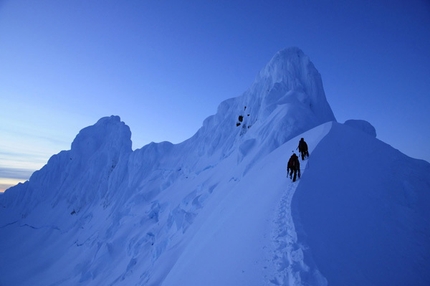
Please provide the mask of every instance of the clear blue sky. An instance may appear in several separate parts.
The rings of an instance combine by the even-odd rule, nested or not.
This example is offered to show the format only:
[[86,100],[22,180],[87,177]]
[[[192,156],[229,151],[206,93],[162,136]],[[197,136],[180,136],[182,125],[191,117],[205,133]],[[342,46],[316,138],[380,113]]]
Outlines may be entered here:
[[119,115],[131,129],[134,150],[150,142],[170,141],[178,143],[192,136],[198,129],[205,118],[215,113],[218,105],[223,100],[241,95],[253,82],[256,75],[278,50],[295,45],[307,54],[321,74],[327,98],[339,122],[349,119],[366,119],[376,127],[378,138],[412,157],[430,161],[430,2],[425,0],[355,0],[351,1],[307,0],[216,1],[198,0],[177,1],[167,0],[112,1],[0,0],[0,177],[25,181],[34,170],[41,168],[53,154],[70,149],[70,145],[79,130],[94,123],[103,116]]

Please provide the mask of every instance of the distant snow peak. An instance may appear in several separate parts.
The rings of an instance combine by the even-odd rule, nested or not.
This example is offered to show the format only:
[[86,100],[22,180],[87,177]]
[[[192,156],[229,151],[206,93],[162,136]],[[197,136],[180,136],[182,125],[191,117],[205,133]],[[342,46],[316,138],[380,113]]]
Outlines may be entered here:
[[73,142],[71,148],[73,155],[78,154],[78,156],[83,155],[90,156],[98,150],[112,152],[131,152],[131,132],[128,126],[123,122],[121,120],[119,116],[111,116],[99,119],[97,123],[81,130]]

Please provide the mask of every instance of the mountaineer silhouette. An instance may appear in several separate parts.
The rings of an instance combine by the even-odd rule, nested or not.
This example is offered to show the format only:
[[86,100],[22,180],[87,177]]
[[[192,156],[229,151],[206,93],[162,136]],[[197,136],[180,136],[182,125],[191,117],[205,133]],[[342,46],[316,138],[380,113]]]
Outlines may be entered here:
[[301,138],[299,142],[298,148],[297,148],[299,151],[301,155],[302,159],[303,161],[305,157],[309,157],[308,147],[306,141],[305,143],[304,138]]
[[298,156],[294,153],[293,153],[290,158],[287,165],[287,177],[289,176],[290,180],[291,178],[294,183],[296,181],[297,175],[298,173],[298,178],[300,178],[300,164]]

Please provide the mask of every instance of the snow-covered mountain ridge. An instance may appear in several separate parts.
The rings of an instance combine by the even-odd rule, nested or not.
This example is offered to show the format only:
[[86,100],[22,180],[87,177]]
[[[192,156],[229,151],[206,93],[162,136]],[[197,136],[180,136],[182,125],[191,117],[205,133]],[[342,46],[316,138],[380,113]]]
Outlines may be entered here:
[[[0,198],[0,258],[1,266],[0,285],[327,285],[385,285],[408,285],[399,283],[405,281],[424,286],[430,279],[422,270],[429,265],[429,216],[426,209],[430,202],[429,163],[411,159],[376,139],[376,131],[368,122],[354,120],[341,124],[337,123],[325,96],[320,75],[308,58],[298,48],[289,48],[276,54],[244,94],[221,103],[216,114],[207,118],[194,136],[180,144],[152,143],[132,152],[130,129],[116,116],[102,118],[94,125],[83,129],[72,143],[71,150],[54,155],[42,169],[34,173],[28,182],[9,189]],[[309,143],[311,158],[302,162],[302,178],[295,184],[285,177],[285,164],[302,136]]]

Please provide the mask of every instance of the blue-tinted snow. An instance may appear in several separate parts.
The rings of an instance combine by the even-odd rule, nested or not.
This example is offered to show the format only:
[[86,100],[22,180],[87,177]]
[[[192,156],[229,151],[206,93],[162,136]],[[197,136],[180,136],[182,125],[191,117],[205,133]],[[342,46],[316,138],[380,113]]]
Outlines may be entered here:
[[[103,118],[94,125],[83,129],[72,143],[71,150],[54,155],[42,169],[34,173],[30,181],[7,190],[0,198],[0,285],[328,285],[428,285],[430,280],[426,270],[429,266],[429,220],[430,164],[424,161],[411,159],[376,139],[368,123],[361,120],[338,125],[326,100],[320,75],[304,53],[295,47],[278,52],[244,94],[221,103],[216,114],[208,117],[194,136],[180,144],[165,142],[149,144],[135,151],[131,151],[130,130],[117,116]],[[301,162],[302,178],[293,184],[286,176],[286,163],[302,136],[310,147],[310,159]]]

